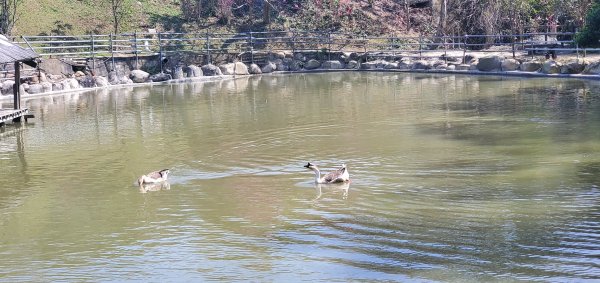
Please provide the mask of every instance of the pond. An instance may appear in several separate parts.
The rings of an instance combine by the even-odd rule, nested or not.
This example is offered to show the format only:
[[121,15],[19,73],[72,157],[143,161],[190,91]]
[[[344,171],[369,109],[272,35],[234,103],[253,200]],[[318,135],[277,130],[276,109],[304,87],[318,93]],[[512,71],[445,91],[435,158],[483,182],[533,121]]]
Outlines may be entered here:
[[[0,130],[0,281],[114,281],[172,282],[177,281],[330,282],[365,281],[562,281],[600,280],[600,82],[579,80],[423,74],[346,72],[338,73],[271,75],[218,81],[112,89],[34,98],[24,102],[37,117],[23,126],[8,125]],[[314,185],[314,174],[302,166],[311,161],[327,172],[347,163],[352,181],[349,185]],[[168,184],[140,188],[133,183],[141,174],[165,168],[171,169]]]

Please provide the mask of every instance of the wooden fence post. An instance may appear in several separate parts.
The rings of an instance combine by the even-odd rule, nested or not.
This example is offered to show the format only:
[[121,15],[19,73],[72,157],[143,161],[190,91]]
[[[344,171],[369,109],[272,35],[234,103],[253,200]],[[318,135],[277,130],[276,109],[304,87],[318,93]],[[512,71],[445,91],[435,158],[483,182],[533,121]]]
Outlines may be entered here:
[[14,65],[14,69],[15,73],[14,75],[15,83],[13,87],[13,106],[14,110],[19,110],[20,108],[20,62],[15,60]]

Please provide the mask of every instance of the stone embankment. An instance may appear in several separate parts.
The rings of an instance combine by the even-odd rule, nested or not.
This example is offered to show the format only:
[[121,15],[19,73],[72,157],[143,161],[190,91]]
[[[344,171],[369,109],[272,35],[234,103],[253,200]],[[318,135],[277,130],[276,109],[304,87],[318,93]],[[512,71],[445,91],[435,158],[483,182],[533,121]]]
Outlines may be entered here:
[[[58,74],[47,72],[36,72],[25,80],[21,85],[21,91],[23,95],[66,91],[87,88],[177,80],[213,76],[223,76],[234,75],[238,76],[279,72],[295,72],[327,70],[376,70],[418,72],[438,72],[483,74],[487,73],[500,74],[526,75],[531,74],[552,76],[557,74],[568,75],[588,75],[583,77],[600,79],[600,60],[592,61],[581,58],[563,59],[554,60],[550,59],[543,60],[530,58],[507,58],[503,56],[496,55],[477,58],[471,55],[467,55],[463,57],[449,57],[441,56],[437,58],[419,59],[399,55],[393,56],[373,56],[373,54],[347,53],[343,52],[335,54],[278,52],[265,54],[262,64],[245,64],[240,62],[219,64],[219,65],[208,64],[201,66],[190,64],[180,60],[171,67],[168,72],[160,72],[152,74],[143,70],[131,70],[120,68],[120,71],[106,71],[106,76],[96,75],[88,68],[82,71],[64,72]],[[14,82],[6,79],[1,86],[1,95],[12,95]]]

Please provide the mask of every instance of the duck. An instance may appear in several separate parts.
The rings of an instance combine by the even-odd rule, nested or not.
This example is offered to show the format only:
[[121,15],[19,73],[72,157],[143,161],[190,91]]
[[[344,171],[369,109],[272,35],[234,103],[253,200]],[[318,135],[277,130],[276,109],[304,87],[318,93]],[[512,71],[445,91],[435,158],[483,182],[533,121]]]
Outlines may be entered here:
[[321,176],[321,173],[317,166],[309,162],[303,167],[310,169],[315,172],[315,183],[320,184],[327,184],[345,182],[350,182],[349,173],[346,164],[342,164],[341,168],[338,169],[323,176]]
[[157,183],[167,181],[168,175],[170,171],[168,170],[170,169],[162,169],[162,170],[149,173],[145,175],[140,176],[138,179],[138,185]]

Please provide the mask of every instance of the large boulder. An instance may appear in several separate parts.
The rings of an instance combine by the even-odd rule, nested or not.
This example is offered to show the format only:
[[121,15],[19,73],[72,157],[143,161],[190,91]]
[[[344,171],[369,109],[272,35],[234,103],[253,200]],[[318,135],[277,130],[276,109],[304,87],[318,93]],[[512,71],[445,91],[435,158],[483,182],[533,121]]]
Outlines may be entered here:
[[383,69],[398,69],[399,67],[399,63],[397,62],[388,62],[386,63],[385,63],[383,67],[385,68]]
[[262,71],[258,65],[253,63],[250,66],[249,70],[250,74],[261,74],[262,72]]
[[560,63],[559,63],[554,60],[548,60],[542,64],[542,72],[548,74],[556,74],[560,73],[561,67]]
[[249,71],[247,65],[241,62],[238,62],[234,63],[234,74],[237,75],[249,75]]
[[501,69],[502,60],[503,58],[499,56],[488,56],[480,58],[479,59],[477,65],[477,70],[482,71],[497,71]]
[[564,64],[561,68],[560,73],[565,74],[578,74],[583,72],[587,64],[587,61],[583,59],[579,58],[580,59],[574,59],[570,60]]
[[343,66],[341,62],[336,60],[330,60],[332,61],[327,61],[323,62],[323,63],[321,67],[324,69],[343,69]]
[[316,69],[320,67],[321,66],[321,62],[315,59],[310,59],[305,65],[305,69],[310,70]]
[[377,68],[378,62],[376,61],[371,61],[369,62],[364,62],[360,64],[360,69],[367,70],[372,70]]
[[95,78],[94,76],[95,84],[99,87],[105,87],[109,85],[111,85],[110,84],[107,78],[102,76],[96,76]]
[[13,94],[13,89],[15,82],[16,81],[10,80],[6,80],[8,81],[4,81],[1,86],[1,93],[4,95],[9,95]]
[[299,71],[303,69],[304,67],[304,62],[297,60],[292,60],[292,62],[288,65],[290,71]]
[[501,70],[504,71],[515,71],[519,69],[520,65],[519,61],[510,58],[502,61],[501,66]]
[[430,62],[425,60],[418,60],[414,62],[413,61],[412,68],[410,69],[417,70],[428,70],[432,68],[432,66]]
[[29,84],[29,89],[26,91],[30,94],[36,94],[43,93],[43,86],[40,84],[31,84],[30,86]]
[[585,74],[600,74],[600,61],[595,61],[597,62],[592,62],[588,64],[587,64],[582,73]]
[[51,92],[53,89],[53,84],[47,81],[43,82],[40,83],[40,84],[42,87],[43,88],[43,92]]
[[183,67],[179,65],[178,65],[174,67],[173,66],[172,73],[172,78],[175,79],[181,79],[185,78],[184,71],[183,72]]
[[150,75],[146,72],[141,70],[132,70],[130,74],[130,79],[135,83],[142,83],[147,81]]
[[261,72],[264,73],[270,73],[276,70],[276,66],[275,63],[269,61],[261,68]]
[[58,83],[53,83],[52,86],[52,91],[60,91],[64,90],[64,84],[60,82],[56,82]]
[[222,75],[221,69],[218,67],[212,64],[207,64],[201,67],[204,76],[218,76]]
[[542,63],[537,61],[526,61],[521,63],[520,68],[521,71],[530,72],[538,72],[542,67]]
[[199,77],[203,76],[203,73],[201,68],[195,65],[188,65],[184,70],[185,73],[187,77]]
[[172,78],[170,74],[168,74],[161,72],[162,73],[155,74],[150,76],[149,79],[152,82],[158,82],[167,81],[171,79]]
[[79,85],[85,88],[92,88],[96,86],[96,83],[94,78],[90,76],[84,76],[82,77],[77,77],[76,80],[78,81]]
[[354,60],[351,60],[347,63],[346,68],[349,69],[358,69],[359,67],[360,66],[358,62]]

